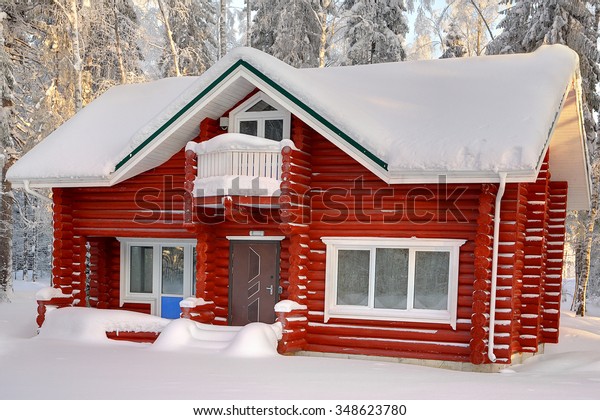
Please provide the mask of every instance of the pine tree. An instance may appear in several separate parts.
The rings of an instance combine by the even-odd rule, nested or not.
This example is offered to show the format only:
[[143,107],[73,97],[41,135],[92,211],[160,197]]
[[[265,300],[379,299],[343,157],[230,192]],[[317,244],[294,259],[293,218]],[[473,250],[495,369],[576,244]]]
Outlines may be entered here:
[[440,58],[454,58],[463,57],[467,52],[463,42],[461,34],[459,33],[455,23],[452,22],[446,35],[444,46],[445,48]]
[[565,44],[578,53],[582,79],[584,123],[592,161],[593,192],[590,212],[579,212],[574,219],[571,231],[576,232],[573,247],[576,252],[576,280],[577,288],[571,308],[579,315],[585,315],[585,303],[590,275],[591,260],[598,258],[598,251],[592,247],[597,242],[596,223],[599,211],[599,204],[598,190],[600,174],[600,161],[596,120],[594,116],[600,111],[600,97],[597,90],[600,73],[600,55],[597,44],[598,38],[598,22],[600,18],[600,0],[504,0],[500,2],[509,6],[504,13],[504,18],[498,26],[504,30],[488,47],[488,54],[531,52],[543,44]]
[[408,31],[408,26],[405,14],[407,10],[404,0],[346,0],[344,6],[347,17],[347,27],[345,35],[348,45],[344,64],[349,65],[401,61],[407,57],[403,45],[405,37]]
[[134,5],[132,0],[104,0],[91,3],[90,7],[81,9],[80,13],[83,22],[81,36],[85,43],[85,48],[83,52],[84,76],[88,79],[87,88],[92,95],[84,100],[85,104],[114,84],[121,84],[134,82],[142,79],[141,63],[143,59],[138,43],[139,37],[139,24]]
[[[598,111],[600,107],[600,97],[596,89],[600,75],[600,55],[597,44],[598,36],[598,20],[600,16],[600,0],[502,0],[501,3],[510,5],[504,13],[504,18],[497,26],[503,30],[487,48],[487,54],[513,53],[532,52],[543,44],[562,44],[568,46],[578,53],[579,57],[586,105],[589,111]],[[593,119],[588,119],[587,126],[588,140],[595,141],[595,128],[593,124]]]
[[252,28],[251,42],[252,46],[266,52],[287,63],[297,67],[317,67],[323,62],[326,48],[327,36],[322,34],[328,30],[327,21],[328,12],[332,10],[332,2],[328,0],[291,0],[284,2],[273,0],[256,0],[256,14],[253,21]]

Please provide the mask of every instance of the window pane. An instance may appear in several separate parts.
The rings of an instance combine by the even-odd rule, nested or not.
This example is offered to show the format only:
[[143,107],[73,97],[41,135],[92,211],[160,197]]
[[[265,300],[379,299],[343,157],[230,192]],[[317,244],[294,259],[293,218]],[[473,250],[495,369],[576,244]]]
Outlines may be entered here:
[[258,125],[258,121],[254,120],[249,120],[251,121],[240,121],[240,133],[250,135],[256,136],[258,132],[257,129]]
[[337,305],[345,305],[368,306],[369,277],[369,267],[370,251],[366,250],[338,250],[337,296]]
[[183,295],[184,263],[184,247],[162,247],[162,267],[161,271],[162,281],[162,293],[167,294]]
[[422,252],[416,251],[415,262],[414,308],[420,309],[447,310],[450,252]]
[[130,251],[130,292],[135,293],[152,293],[153,275],[153,247],[149,246],[131,246]]
[[265,120],[265,138],[273,140],[279,141],[283,139],[283,120]]
[[376,255],[375,284],[375,300],[374,304],[375,308],[400,309],[407,309],[408,269],[409,249],[376,248]]
[[276,108],[275,108],[269,104],[262,100],[261,100],[246,110],[245,112],[255,112],[272,111],[276,111]]

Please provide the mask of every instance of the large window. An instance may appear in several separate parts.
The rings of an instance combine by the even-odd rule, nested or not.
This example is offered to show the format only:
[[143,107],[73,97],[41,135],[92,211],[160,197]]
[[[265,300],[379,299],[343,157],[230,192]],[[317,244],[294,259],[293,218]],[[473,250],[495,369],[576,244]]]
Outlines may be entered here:
[[186,297],[192,296],[194,291],[196,241],[192,240],[162,239],[148,239],[126,238],[121,240],[121,303],[146,303],[150,305],[152,314],[168,318],[179,318],[179,301]]
[[230,132],[234,132],[251,135],[278,141],[289,138],[290,134],[290,113],[279,105],[265,94],[260,92],[232,110],[229,117],[232,124],[230,128]]
[[459,248],[465,240],[432,239],[368,238],[322,238],[327,245],[326,291],[325,296],[325,322],[332,318],[348,318],[448,323],[455,329],[457,300]]

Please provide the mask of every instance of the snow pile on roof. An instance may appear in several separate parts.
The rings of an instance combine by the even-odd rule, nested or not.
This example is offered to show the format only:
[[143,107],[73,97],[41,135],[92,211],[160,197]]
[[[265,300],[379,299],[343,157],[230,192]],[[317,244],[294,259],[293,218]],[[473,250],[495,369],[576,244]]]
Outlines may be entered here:
[[132,140],[141,127],[155,124],[154,122],[164,111],[168,104],[178,97],[196,81],[197,77],[168,78],[148,83],[114,86],[85,107],[42,141],[10,168],[9,179],[30,179],[43,178],[78,179],[108,177],[122,157],[133,150],[137,144]]
[[536,166],[562,102],[578,64],[577,54],[563,46],[545,46],[530,54],[526,54],[408,62],[376,65],[301,70],[306,82],[296,81],[311,88],[305,91],[305,100],[328,120],[338,122],[340,129],[387,163],[390,171],[420,170],[471,171],[490,171],[532,169]]
[[[535,53],[311,69],[296,69],[262,52],[249,48],[239,48],[232,51],[198,78],[168,79],[147,84],[123,86],[111,89],[58,129],[11,168],[8,179],[63,178],[109,177],[116,165],[182,111],[240,60],[249,64],[283,97],[314,117],[328,123],[332,132],[347,138],[343,141],[351,150],[355,145],[386,163],[390,172],[474,171],[487,172],[532,170],[538,164],[567,90],[577,70],[578,62],[577,54],[563,45],[542,46]],[[242,98],[231,98],[232,106]],[[354,145],[348,146],[348,138]]]

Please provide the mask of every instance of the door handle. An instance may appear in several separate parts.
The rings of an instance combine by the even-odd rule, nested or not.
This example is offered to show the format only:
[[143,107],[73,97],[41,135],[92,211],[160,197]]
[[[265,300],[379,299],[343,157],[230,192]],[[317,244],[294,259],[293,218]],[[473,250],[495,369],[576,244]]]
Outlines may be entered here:
[[273,285],[266,287],[266,290],[268,290],[270,295],[273,295]]

